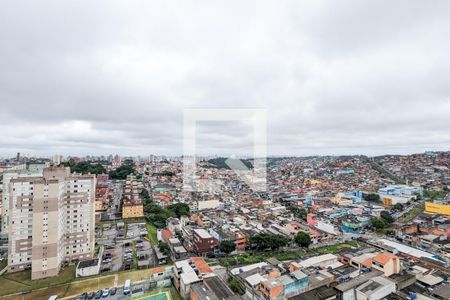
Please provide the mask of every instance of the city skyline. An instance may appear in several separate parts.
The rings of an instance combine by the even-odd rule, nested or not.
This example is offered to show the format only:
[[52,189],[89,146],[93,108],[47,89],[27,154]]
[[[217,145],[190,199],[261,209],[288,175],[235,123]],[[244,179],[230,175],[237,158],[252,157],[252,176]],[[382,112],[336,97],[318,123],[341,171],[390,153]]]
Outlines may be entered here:
[[[35,155],[28,153],[15,152],[7,155],[0,155],[0,159],[7,159],[12,160],[17,159],[18,154],[21,158],[52,159],[59,156],[61,159],[74,158],[92,158],[97,159],[103,157],[107,159],[109,157],[113,158],[116,155],[122,158],[137,158],[146,159],[150,157],[155,157],[160,158],[164,157],[171,158],[182,158],[184,154],[172,155],[161,153],[152,153],[131,155],[126,153],[104,153],[94,154],[90,153],[84,154],[67,154],[59,153],[39,155]],[[341,154],[330,154],[294,155],[284,154],[274,155],[267,155],[266,158],[297,158],[320,157],[334,157],[357,156],[365,156],[369,158],[375,157],[392,156],[407,156],[428,153],[435,153],[450,152],[450,148],[440,150],[428,148],[423,151],[419,152],[387,153],[382,153],[374,155],[369,155],[362,153],[357,153],[351,154],[347,153]],[[211,158],[228,157],[226,153],[218,154],[211,153],[202,155],[198,154],[197,157],[202,158]],[[237,155],[236,158],[245,159],[251,159],[255,157],[250,154]]]

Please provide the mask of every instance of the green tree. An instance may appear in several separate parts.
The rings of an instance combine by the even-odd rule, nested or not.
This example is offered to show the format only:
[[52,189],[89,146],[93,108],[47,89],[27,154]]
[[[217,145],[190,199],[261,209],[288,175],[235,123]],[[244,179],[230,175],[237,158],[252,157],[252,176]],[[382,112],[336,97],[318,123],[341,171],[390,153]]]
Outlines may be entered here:
[[219,247],[220,251],[228,255],[229,254],[234,251],[236,250],[236,246],[235,241],[231,240],[223,240],[219,245]]
[[72,172],[84,174],[89,174],[87,173],[99,175],[100,174],[106,174],[107,172],[105,168],[100,164],[86,161],[84,161],[77,163],[72,159],[68,161],[61,164],[66,167],[70,167],[71,171]]
[[393,208],[394,209],[400,211],[404,209],[404,206],[400,203],[398,203],[394,205]]
[[175,175],[175,173],[171,171],[164,171],[159,174],[162,176],[168,176],[170,177]]
[[144,208],[146,212],[146,220],[153,225],[158,228],[164,228],[166,225],[166,220],[171,217],[175,217],[175,213],[167,209],[165,209],[156,204],[152,203],[148,203]]
[[182,242],[184,241],[184,237],[181,231],[177,229],[175,229],[175,234],[180,241]]
[[294,214],[294,216],[302,220],[306,221],[307,219],[307,211],[303,208],[301,208],[297,206],[293,205],[289,205],[287,208]]
[[230,287],[233,292],[240,295],[244,295],[245,291],[244,287],[241,284],[237,279],[231,278],[228,282],[229,287]]
[[150,196],[148,190],[144,188],[144,189],[141,190],[140,195],[141,198],[144,202],[150,200]]
[[299,231],[295,237],[295,242],[301,247],[308,248],[311,243],[312,243],[311,238],[309,234],[301,231]]
[[375,218],[371,220],[371,224],[374,228],[379,229],[381,229],[385,227],[386,225],[385,221],[381,218]]
[[373,202],[380,202],[381,200],[379,195],[374,193],[370,193],[365,195],[364,194],[364,198],[366,201]]
[[251,242],[254,247],[258,250],[268,250],[266,249],[276,250],[287,245],[289,241],[287,238],[281,235],[269,233],[260,233],[255,235],[251,238]]
[[109,175],[111,179],[123,180],[127,178],[128,175],[133,174],[134,174],[135,170],[134,169],[134,162],[131,160],[125,160],[123,164],[115,170],[110,171]]
[[184,203],[178,203],[167,206],[167,209],[173,212],[178,218],[182,216],[189,216],[190,214],[190,210],[188,205]]
[[383,219],[384,220],[386,224],[391,224],[396,221],[395,220],[392,216],[388,211],[382,211],[380,214],[381,219]]
[[170,249],[167,243],[163,242],[164,241],[159,241],[158,244],[159,249],[163,254],[168,255],[170,254]]

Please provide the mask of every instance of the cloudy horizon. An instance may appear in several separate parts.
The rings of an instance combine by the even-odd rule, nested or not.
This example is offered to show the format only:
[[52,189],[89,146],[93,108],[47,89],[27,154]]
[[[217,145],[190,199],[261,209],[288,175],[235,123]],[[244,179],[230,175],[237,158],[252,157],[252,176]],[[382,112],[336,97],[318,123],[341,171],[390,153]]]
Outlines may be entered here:
[[[38,156],[73,155],[182,155],[183,111],[189,108],[259,108],[267,111],[267,154],[271,156],[412,154],[431,150],[450,151],[450,1],[398,1],[353,1],[342,3],[331,1],[249,1],[203,2],[181,1],[172,2],[60,1],[5,1],[0,10],[0,130],[1,134],[0,157],[13,157],[17,152]],[[252,146],[250,130],[246,124],[205,123],[199,126],[199,152],[203,155],[250,154]]]

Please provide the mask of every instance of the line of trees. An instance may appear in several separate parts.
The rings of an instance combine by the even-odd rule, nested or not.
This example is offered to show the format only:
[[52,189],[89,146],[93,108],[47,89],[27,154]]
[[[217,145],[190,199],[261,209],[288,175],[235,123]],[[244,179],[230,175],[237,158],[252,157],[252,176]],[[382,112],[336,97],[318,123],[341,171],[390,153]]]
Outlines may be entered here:
[[380,202],[381,200],[379,195],[375,193],[370,193],[368,194],[364,194],[364,200],[368,201],[369,202]]
[[382,211],[379,218],[374,218],[371,220],[371,224],[374,228],[378,229],[382,229],[386,227],[395,222],[395,220],[392,216],[388,211]]
[[[265,233],[261,233],[254,235],[251,239],[251,247],[259,251],[271,250],[274,251],[278,249],[289,245],[290,239],[282,235],[264,232]],[[294,240],[299,246],[304,248],[308,248],[312,242],[311,237],[307,232],[299,231],[295,237]]]
[[301,231],[299,231],[295,237],[295,241],[299,246],[304,248],[308,248],[309,246],[312,242],[311,238],[309,234]]
[[276,250],[282,247],[284,247],[288,245],[289,241],[287,237],[277,234],[268,233],[264,232],[265,233],[261,233],[254,235],[251,239],[251,243],[252,247],[259,251],[268,250]]
[[128,175],[136,173],[135,172],[134,167],[134,163],[132,160],[128,159],[126,160],[125,160],[121,166],[116,169],[109,172],[109,177],[112,179],[120,180],[124,180],[126,179]]
[[99,163],[84,161],[77,163],[72,159],[68,160],[70,161],[64,162],[61,164],[66,167],[70,167],[72,173],[73,172],[84,174],[89,174],[87,173],[99,175],[100,174],[106,174],[107,172],[105,168]]
[[184,203],[180,203],[169,205],[166,209],[156,204],[149,199],[144,201],[144,209],[146,220],[153,225],[158,228],[164,228],[166,225],[166,220],[171,217],[175,217],[188,216],[190,215],[190,210],[188,205]]
[[294,216],[304,221],[308,220],[307,219],[307,211],[303,208],[301,208],[297,206],[293,205],[290,205],[286,208],[289,210],[294,214]]
[[223,240],[219,245],[219,250],[227,255],[236,250],[236,246],[235,241],[231,240]]

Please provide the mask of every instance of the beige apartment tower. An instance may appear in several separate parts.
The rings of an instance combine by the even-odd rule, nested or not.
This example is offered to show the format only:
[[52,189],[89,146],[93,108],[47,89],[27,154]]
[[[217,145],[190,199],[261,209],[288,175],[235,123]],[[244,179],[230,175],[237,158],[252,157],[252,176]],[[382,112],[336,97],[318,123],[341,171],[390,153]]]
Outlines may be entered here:
[[9,214],[8,235],[9,239],[8,264],[8,272],[13,272],[31,268],[33,280],[57,275],[63,262],[90,258],[94,255],[95,233],[94,217],[95,213],[95,186],[96,182],[95,175],[81,175],[71,174],[69,168],[63,167],[50,167],[44,169],[41,177],[23,177],[11,179],[9,185]]

